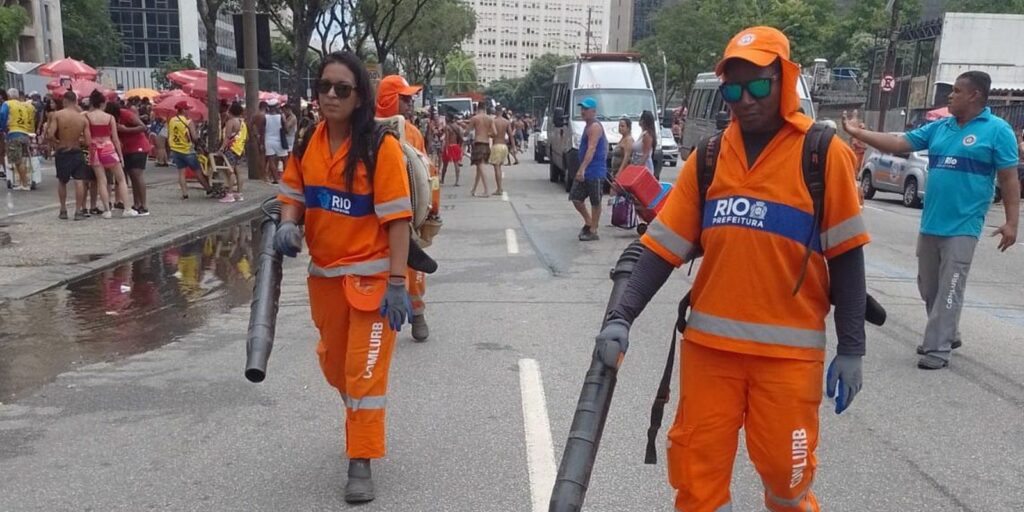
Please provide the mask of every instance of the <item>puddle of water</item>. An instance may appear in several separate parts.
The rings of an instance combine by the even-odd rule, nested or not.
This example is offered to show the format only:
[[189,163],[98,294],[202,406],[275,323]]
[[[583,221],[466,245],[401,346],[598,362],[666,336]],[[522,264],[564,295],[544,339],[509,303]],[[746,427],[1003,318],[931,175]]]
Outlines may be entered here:
[[0,401],[9,401],[53,380],[56,376],[77,366],[114,360],[160,347],[205,326],[211,317],[250,302],[252,281],[259,241],[259,220],[234,225],[182,245],[159,251],[60,288],[38,294],[21,301],[10,301],[0,305]]

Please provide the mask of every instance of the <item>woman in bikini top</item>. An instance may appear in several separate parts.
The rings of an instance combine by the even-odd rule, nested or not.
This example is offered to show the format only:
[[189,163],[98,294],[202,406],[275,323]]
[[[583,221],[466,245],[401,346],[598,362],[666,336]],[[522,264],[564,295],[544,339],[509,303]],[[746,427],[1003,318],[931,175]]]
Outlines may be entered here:
[[[93,169],[96,179],[98,191],[105,206],[110,205],[110,201],[105,171],[111,171],[115,181],[116,200],[112,208],[122,210],[124,215],[135,216],[124,210],[124,205],[128,200],[128,190],[125,176],[121,162],[123,161],[121,146],[117,135],[115,119],[103,110],[106,105],[106,97],[98,90],[94,90],[89,97],[90,110],[84,114],[88,124],[89,162]],[[104,213],[104,218],[110,218],[110,211]],[[130,212],[137,214],[134,210]]]

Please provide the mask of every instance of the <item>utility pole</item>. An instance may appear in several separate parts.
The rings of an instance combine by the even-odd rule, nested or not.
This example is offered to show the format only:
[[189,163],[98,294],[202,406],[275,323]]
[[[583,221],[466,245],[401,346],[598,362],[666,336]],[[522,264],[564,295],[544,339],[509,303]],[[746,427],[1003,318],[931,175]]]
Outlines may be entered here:
[[[895,67],[896,46],[899,36],[898,18],[899,12],[900,0],[888,0],[892,10],[889,31],[889,37],[884,64],[883,74],[880,78],[879,97],[879,114],[877,125],[877,132],[885,132],[886,117],[894,82],[887,84],[886,77],[894,77]],[[888,86],[890,90],[885,90]]]
[[243,73],[245,84],[246,121],[250,130],[248,140],[247,160],[248,174],[249,179],[262,179],[264,161],[262,153],[259,149],[257,138],[252,130],[254,118],[258,111],[259,78],[258,63],[258,55],[256,27],[256,0],[242,0],[241,4],[243,33],[244,61],[244,69]]
[[592,13],[593,7],[587,7],[588,14],[586,30],[586,53],[590,53],[590,49],[592,30],[591,32],[592,18]]

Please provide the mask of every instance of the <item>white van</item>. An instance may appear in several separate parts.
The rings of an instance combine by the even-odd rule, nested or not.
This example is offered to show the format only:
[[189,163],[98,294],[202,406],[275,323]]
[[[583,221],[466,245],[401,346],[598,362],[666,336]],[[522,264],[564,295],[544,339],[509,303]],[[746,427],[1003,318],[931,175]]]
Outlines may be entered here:
[[625,116],[632,121],[633,138],[639,138],[641,131],[639,124],[640,116],[644,110],[657,114],[656,98],[646,65],[641,62],[639,54],[616,53],[612,54],[584,54],[572,63],[558,67],[555,72],[549,110],[552,119],[547,129],[550,161],[549,177],[552,182],[562,182],[568,192],[582,156],[580,152],[580,139],[585,126],[578,103],[587,96],[597,100],[597,118],[604,128],[609,145],[608,158],[621,137],[618,132],[618,121]]
[[[717,131],[716,124],[716,118],[719,113],[728,111],[728,104],[724,102],[719,91],[720,79],[712,72],[705,72],[697,75],[692,89],[689,96],[686,121],[680,151],[682,155],[688,155],[702,138],[712,135]],[[809,91],[802,75],[797,84],[798,93],[803,112],[812,118],[816,117],[814,108]]]

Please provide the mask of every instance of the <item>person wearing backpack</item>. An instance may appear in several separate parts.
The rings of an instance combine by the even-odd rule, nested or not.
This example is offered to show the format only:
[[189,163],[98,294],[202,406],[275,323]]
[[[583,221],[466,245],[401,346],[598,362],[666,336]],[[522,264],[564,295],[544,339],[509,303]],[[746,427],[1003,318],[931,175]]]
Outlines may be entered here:
[[[854,157],[850,148],[829,130],[798,111],[797,82],[800,68],[790,60],[789,41],[781,31],[770,27],[752,27],[733,36],[715,70],[723,82],[720,89],[734,120],[721,134],[698,145],[698,155],[688,159],[662,210],[641,240],[644,249],[621,300],[610,308],[608,321],[596,339],[596,349],[606,367],[618,367],[627,351],[631,324],[677,267],[704,254],[690,295],[690,314],[682,334],[679,405],[667,441],[669,482],[677,491],[674,509],[689,512],[731,511],[730,484],[740,428],[745,431],[747,449],[763,483],[765,505],[770,512],[819,511],[819,502],[810,488],[816,472],[820,401],[826,351],[826,319],[833,299],[838,340],[837,354],[827,369],[827,395],[836,398],[835,413],[844,412],[861,388],[866,294],[863,247],[869,241],[851,175]],[[701,179],[699,169],[714,172],[710,180]]]
[[298,224],[305,222],[305,239],[310,255],[308,286],[311,315],[320,335],[317,352],[326,381],[337,389],[345,406],[345,445],[349,463],[344,498],[349,503],[369,502],[375,498],[370,462],[386,455],[385,410],[389,370],[397,333],[412,313],[406,282],[412,213],[407,169],[400,143],[391,133],[379,134],[374,118],[374,98],[368,71],[360,59],[351,52],[335,52],[323,58],[314,86],[324,119],[288,161],[280,183],[281,220],[273,242],[277,252],[294,258],[301,249],[303,236]]
[[[376,118],[386,118],[401,115],[405,118],[404,132],[406,141],[423,155],[427,155],[425,140],[423,135],[413,122],[409,120],[413,112],[413,97],[421,91],[422,85],[410,86],[404,77],[397,75],[389,75],[382,79],[377,89]],[[414,340],[419,342],[426,341],[429,336],[429,328],[425,319],[425,302],[423,298],[426,291],[426,274],[409,268],[407,278],[408,286],[413,309],[413,315],[411,321],[411,333]],[[432,169],[432,173],[436,173],[436,169]]]

